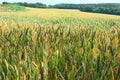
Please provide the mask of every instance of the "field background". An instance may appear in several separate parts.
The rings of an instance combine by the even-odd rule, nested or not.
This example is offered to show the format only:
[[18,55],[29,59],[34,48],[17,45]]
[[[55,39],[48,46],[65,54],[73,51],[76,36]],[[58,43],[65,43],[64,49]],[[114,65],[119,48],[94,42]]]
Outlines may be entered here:
[[[27,8],[28,11],[24,11],[12,12],[1,12],[1,16],[0,18],[4,23],[8,24],[12,21],[14,23],[18,22],[19,23],[21,24],[21,22],[24,23],[28,23],[32,24],[30,23],[36,24],[34,23],[46,24],[46,23],[50,25],[64,25],[62,26],[71,25],[75,26],[78,25],[76,26],[92,27],[96,27],[97,24],[98,27],[97,28],[103,27],[105,28],[109,28],[109,26],[119,26],[120,22],[120,16],[104,14],[93,13],[81,12],[79,10],[65,9],[43,9],[31,8]],[[105,25],[106,27],[103,26]],[[11,28],[10,26],[9,28]],[[2,26],[2,23],[1,24]]]
[[5,80],[10,80],[8,79],[15,80],[58,80],[94,80],[120,80],[120,16],[94,13],[80,12],[79,10],[75,10],[67,9],[69,10],[61,9],[43,9],[31,8],[27,8],[27,11],[7,12],[0,12],[0,68],[0,79]]

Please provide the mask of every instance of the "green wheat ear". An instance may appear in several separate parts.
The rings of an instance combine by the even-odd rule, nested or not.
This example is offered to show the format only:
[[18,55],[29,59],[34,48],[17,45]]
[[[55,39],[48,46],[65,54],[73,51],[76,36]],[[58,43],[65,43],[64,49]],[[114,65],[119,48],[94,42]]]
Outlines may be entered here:
[[9,68],[8,61],[7,63],[6,59],[3,59],[2,63],[3,62],[2,68],[3,66],[3,70],[6,76],[7,76],[8,70],[8,66]]

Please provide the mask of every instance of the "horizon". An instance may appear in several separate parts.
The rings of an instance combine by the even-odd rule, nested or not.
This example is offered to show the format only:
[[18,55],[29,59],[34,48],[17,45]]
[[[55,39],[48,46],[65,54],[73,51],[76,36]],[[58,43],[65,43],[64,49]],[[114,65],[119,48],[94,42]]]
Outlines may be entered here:
[[21,2],[34,3],[38,3],[36,2],[43,3],[49,5],[53,5],[62,3],[71,4],[92,4],[105,3],[120,3],[120,1],[116,0],[112,1],[114,0],[100,0],[102,1],[98,0],[91,0],[93,1],[87,0],[89,1],[81,0],[82,1],[74,0],[75,1],[71,0],[60,0],[62,1],[56,0],[57,1],[49,0],[50,1],[46,0],[40,0],[42,1],[38,0],[34,1],[30,0],[23,0],[25,1],[17,0],[10,0],[4,1],[6,0],[0,0],[0,3],[5,2],[11,2],[12,3],[17,2]]

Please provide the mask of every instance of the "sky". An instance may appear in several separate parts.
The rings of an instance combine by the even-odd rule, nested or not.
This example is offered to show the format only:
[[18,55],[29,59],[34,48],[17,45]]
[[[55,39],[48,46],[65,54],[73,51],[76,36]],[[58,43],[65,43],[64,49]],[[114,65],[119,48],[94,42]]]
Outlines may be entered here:
[[10,2],[25,2],[34,3],[39,2],[44,3],[48,5],[52,5],[60,3],[73,3],[77,4],[84,3],[120,3],[120,0],[0,0],[0,3],[5,2],[3,1]]

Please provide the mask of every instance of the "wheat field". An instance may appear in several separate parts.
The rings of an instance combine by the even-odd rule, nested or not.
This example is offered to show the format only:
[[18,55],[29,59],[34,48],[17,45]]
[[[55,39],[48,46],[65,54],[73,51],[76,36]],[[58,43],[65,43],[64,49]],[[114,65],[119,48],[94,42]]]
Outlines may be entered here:
[[0,80],[120,80],[120,16],[93,13],[81,12],[78,10],[48,9],[27,8],[28,10],[24,12],[0,12]]

